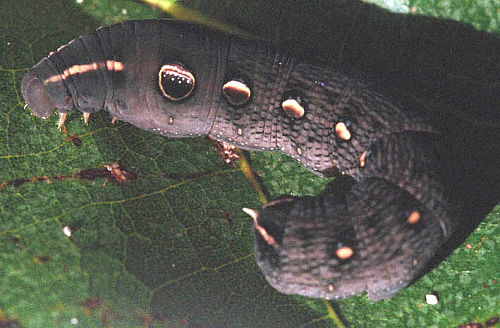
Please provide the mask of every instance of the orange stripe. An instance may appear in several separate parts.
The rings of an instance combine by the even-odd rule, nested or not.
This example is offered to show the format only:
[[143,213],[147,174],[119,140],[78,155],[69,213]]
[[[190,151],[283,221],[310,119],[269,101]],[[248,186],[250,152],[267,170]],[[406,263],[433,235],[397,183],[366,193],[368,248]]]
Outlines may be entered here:
[[79,65],[74,65],[64,70],[62,74],[57,74],[50,77],[45,80],[44,84],[60,82],[58,81],[65,80],[70,76],[78,74],[83,74],[87,72],[93,71],[97,71],[99,69],[105,68],[109,71],[124,71],[124,63],[112,60],[108,60],[103,62]]

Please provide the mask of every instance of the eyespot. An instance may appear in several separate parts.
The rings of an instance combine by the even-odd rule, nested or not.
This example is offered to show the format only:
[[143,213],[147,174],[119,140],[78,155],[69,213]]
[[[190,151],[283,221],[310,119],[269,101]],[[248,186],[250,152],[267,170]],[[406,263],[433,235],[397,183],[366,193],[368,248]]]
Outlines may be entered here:
[[251,96],[251,90],[245,82],[241,80],[231,80],[223,84],[222,91],[228,102],[235,106],[239,106],[245,104]]
[[195,83],[195,76],[182,65],[175,63],[169,64],[163,65],[159,71],[159,87],[163,95],[168,99],[174,101],[178,101],[183,99],[187,97],[191,94],[194,89]]

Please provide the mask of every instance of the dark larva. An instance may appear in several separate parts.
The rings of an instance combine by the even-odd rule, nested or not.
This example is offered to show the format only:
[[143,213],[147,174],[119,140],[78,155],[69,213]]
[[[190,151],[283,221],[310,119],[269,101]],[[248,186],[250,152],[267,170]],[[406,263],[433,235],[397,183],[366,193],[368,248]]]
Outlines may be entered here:
[[388,298],[412,282],[422,271],[441,245],[453,234],[459,224],[454,213],[458,200],[453,196],[444,166],[456,149],[443,151],[443,136],[439,130],[416,113],[405,111],[365,85],[326,67],[311,63],[257,41],[244,39],[179,22],[154,20],[128,22],[101,28],[95,32],[79,37],[42,60],[24,77],[21,88],[26,103],[34,114],[45,117],[56,111],[63,114],[76,109],[86,113],[105,108],[114,117],[131,123],[140,128],[171,137],[207,136],[247,150],[279,150],[293,157],[314,173],[323,176],[335,171],[344,173],[324,193],[316,197],[288,198],[268,204],[259,211],[245,210],[255,218],[255,257],[267,280],[281,292],[330,299],[338,299],[366,291],[372,300]]

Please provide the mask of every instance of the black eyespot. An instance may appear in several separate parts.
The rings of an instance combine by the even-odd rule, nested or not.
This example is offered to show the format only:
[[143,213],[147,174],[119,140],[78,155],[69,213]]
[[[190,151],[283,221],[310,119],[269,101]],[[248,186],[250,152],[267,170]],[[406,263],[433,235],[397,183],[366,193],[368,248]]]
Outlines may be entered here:
[[177,63],[173,63],[171,64],[166,64],[162,66],[159,72],[159,87],[163,95],[168,99],[174,101],[178,101],[183,99],[187,97],[191,94],[194,89],[195,83],[195,78],[193,74],[189,71],[182,65]]
[[239,106],[245,104],[249,99],[251,95],[251,89],[243,80],[237,79],[235,80],[231,80],[226,82],[222,87],[222,91],[228,102],[235,106]]

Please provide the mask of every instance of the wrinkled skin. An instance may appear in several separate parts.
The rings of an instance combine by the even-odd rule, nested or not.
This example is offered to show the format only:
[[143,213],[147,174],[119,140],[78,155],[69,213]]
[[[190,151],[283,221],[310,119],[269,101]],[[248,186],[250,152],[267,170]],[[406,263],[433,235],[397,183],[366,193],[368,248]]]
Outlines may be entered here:
[[[265,205],[256,218],[255,259],[270,284],[281,292],[330,299],[338,299],[367,291],[371,300],[378,300],[391,297],[418,277],[435,254],[465,220],[470,203],[463,202],[471,190],[463,187],[461,175],[490,159],[478,158],[454,139],[442,133],[439,127],[425,119],[425,115],[402,108],[362,83],[328,68],[273,48],[266,44],[208,30],[192,25],[170,21],[133,21],[102,28],[93,33],[81,36],[40,61],[24,78],[21,88],[24,100],[35,115],[46,117],[57,111],[64,113],[76,109],[87,113],[105,108],[113,116],[143,129],[171,137],[207,136],[248,150],[279,150],[291,156],[314,173],[323,176],[342,175],[319,197],[286,198]],[[158,73],[163,65],[180,63],[195,80],[193,91],[182,100],[169,99],[160,91]],[[237,104],[222,91],[227,81],[239,80],[250,96],[243,104]],[[286,99],[296,100],[293,115],[283,109]],[[499,200],[495,193],[487,202],[492,206]]]

